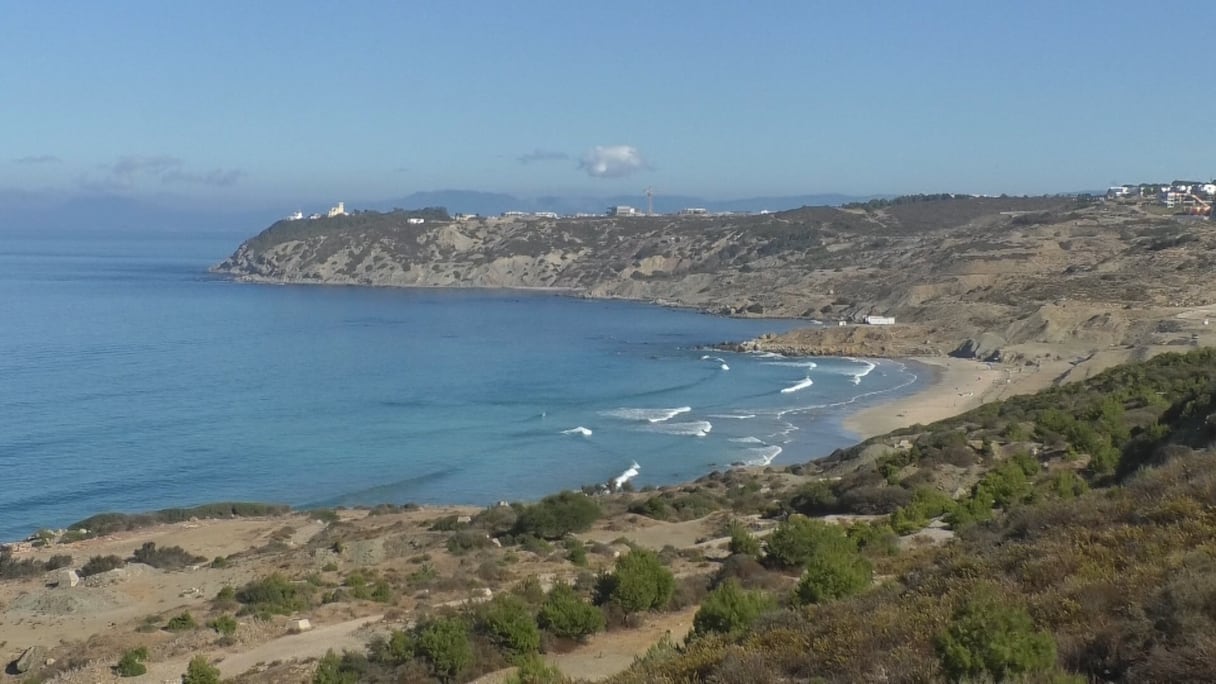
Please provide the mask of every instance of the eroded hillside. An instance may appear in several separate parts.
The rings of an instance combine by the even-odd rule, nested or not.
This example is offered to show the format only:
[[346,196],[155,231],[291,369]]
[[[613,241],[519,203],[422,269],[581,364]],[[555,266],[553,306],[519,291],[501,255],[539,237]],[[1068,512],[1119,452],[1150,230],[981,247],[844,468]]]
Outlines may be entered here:
[[764,215],[697,217],[433,220],[411,225],[408,213],[366,213],[313,221],[281,221],[247,242],[215,270],[251,281],[397,286],[561,288],[593,297],[618,297],[695,307],[726,314],[857,320],[867,314],[891,315],[910,327],[897,327],[898,343],[886,352],[862,346],[859,351],[874,353],[947,353],[972,338],[975,355],[986,356],[1006,345],[1033,342],[1096,349],[1109,346],[1184,343],[1191,328],[1178,314],[1216,301],[1216,289],[1207,277],[1206,253],[1216,242],[1212,224],[1153,213],[1151,208],[1123,205],[1084,205],[1071,198],[965,198],[906,203],[871,209],[816,207]]

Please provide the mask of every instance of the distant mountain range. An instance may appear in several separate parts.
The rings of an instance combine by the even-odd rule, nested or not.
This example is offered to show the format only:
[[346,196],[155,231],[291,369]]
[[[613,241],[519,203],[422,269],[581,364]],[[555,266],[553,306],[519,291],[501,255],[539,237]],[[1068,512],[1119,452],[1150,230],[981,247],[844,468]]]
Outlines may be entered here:
[[[547,211],[562,214],[587,213],[604,213],[609,206],[631,206],[642,210],[646,210],[646,198],[641,195],[591,196],[545,196],[526,198],[507,194],[462,190],[441,190],[416,193],[372,207],[379,209],[403,208],[408,209],[432,206],[442,206],[453,212],[487,215],[494,215],[509,211]],[[737,211],[748,212],[789,210],[805,206],[835,206],[854,201],[864,201],[889,195],[854,196],[839,194],[821,194],[755,197],[726,200],[715,200],[689,195],[657,195],[653,197],[654,210],[659,213],[672,213],[691,207],[704,208],[712,212]]]
[[[114,195],[85,195],[56,198],[43,195],[0,191],[0,233],[87,230],[119,232],[142,232],[149,231],[253,234],[280,218],[298,209],[309,211],[322,210],[340,197],[292,206],[285,205],[243,210],[174,207],[171,202],[139,199]],[[520,197],[508,194],[454,189],[414,193],[397,199],[369,202],[347,201],[347,209],[390,210],[394,208],[411,209],[442,206],[452,213],[495,215],[510,211],[602,214],[611,206],[624,205],[646,210],[646,199],[642,196],[556,196]],[[736,212],[781,211],[805,206],[838,205],[853,201],[863,201],[888,195],[851,196],[840,194],[823,194],[757,197],[727,200],[714,200],[696,196],[656,194],[653,199],[655,212],[672,213],[685,208],[698,207],[713,212]]]

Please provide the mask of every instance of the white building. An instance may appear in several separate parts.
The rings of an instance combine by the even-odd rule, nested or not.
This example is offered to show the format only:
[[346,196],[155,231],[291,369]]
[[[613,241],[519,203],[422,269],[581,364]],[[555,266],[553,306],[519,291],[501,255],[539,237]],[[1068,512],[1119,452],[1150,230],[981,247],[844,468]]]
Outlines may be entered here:
[[708,214],[708,210],[704,208],[691,207],[682,209],[679,212],[680,215],[704,215]]
[[1205,195],[1212,197],[1216,197],[1216,182],[1212,183],[1207,183],[1200,186],[1200,191]]
[[426,221],[424,218],[416,217],[411,217],[407,219],[407,224],[417,225],[422,224]]
[[864,318],[866,324],[871,325],[891,325],[895,324],[895,318],[893,317],[879,316],[869,315]]
[[1134,188],[1131,186],[1121,185],[1119,186],[1112,186],[1108,188],[1107,197],[1127,197],[1131,195]]
[[296,211],[288,216],[286,220],[293,221],[300,220],[304,218],[304,217],[301,211]]
[[339,201],[336,206],[330,208],[327,214],[327,217],[331,218],[339,216],[343,216],[348,215],[344,207],[344,202]]
[[543,211],[541,212],[535,212],[534,215],[539,218],[554,219],[560,218],[556,212],[551,212]]
[[614,216],[618,217],[627,216],[637,216],[638,212],[636,208],[629,206],[621,205],[619,206],[610,207],[607,212],[609,216]]

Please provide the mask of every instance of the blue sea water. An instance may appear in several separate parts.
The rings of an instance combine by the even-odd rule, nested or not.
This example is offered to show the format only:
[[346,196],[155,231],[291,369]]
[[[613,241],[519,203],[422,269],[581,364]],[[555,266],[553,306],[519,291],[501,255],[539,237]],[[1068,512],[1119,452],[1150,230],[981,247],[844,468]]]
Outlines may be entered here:
[[792,463],[819,457],[856,440],[840,423],[846,412],[916,389],[918,370],[898,362],[706,352],[702,346],[806,324],[780,320],[737,320],[620,301],[597,301],[519,291],[392,289],[238,284],[205,272],[234,249],[238,239],[217,236],[81,235],[0,239],[0,540],[21,537],[38,527],[58,527],[102,511],[139,511],[225,500],[273,501],[300,506],[393,503],[476,503],[533,498],[558,490],[635,474],[636,486],[683,481],[735,463]]

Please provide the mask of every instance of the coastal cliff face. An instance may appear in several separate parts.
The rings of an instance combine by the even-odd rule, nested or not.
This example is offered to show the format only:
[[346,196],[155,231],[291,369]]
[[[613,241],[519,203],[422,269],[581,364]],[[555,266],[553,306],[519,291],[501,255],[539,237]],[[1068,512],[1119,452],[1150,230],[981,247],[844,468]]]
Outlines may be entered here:
[[1185,344],[1202,315],[1195,312],[1216,299],[1202,255],[1216,245],[1213,224],[1154,214],[1152,208],[1111,205],[1082,205],[1072,198],[965,198],[842,209],[818,207],[762,215],[553,219],[535,218],[409,221],[410,212],[364,213],[327,219],[279,222],[245,243],[214,270],[248,281],[383,286],[558,288],[597,298],[624,298],[693,307],[724,314],[857,321],[869,314],[894,316],[900,324],[888,332],[811,331],[797,340],[803,350],[891,355],[952,352],[993,359],[1012,345],[1035,343],[1095,349],[1117,344]]

